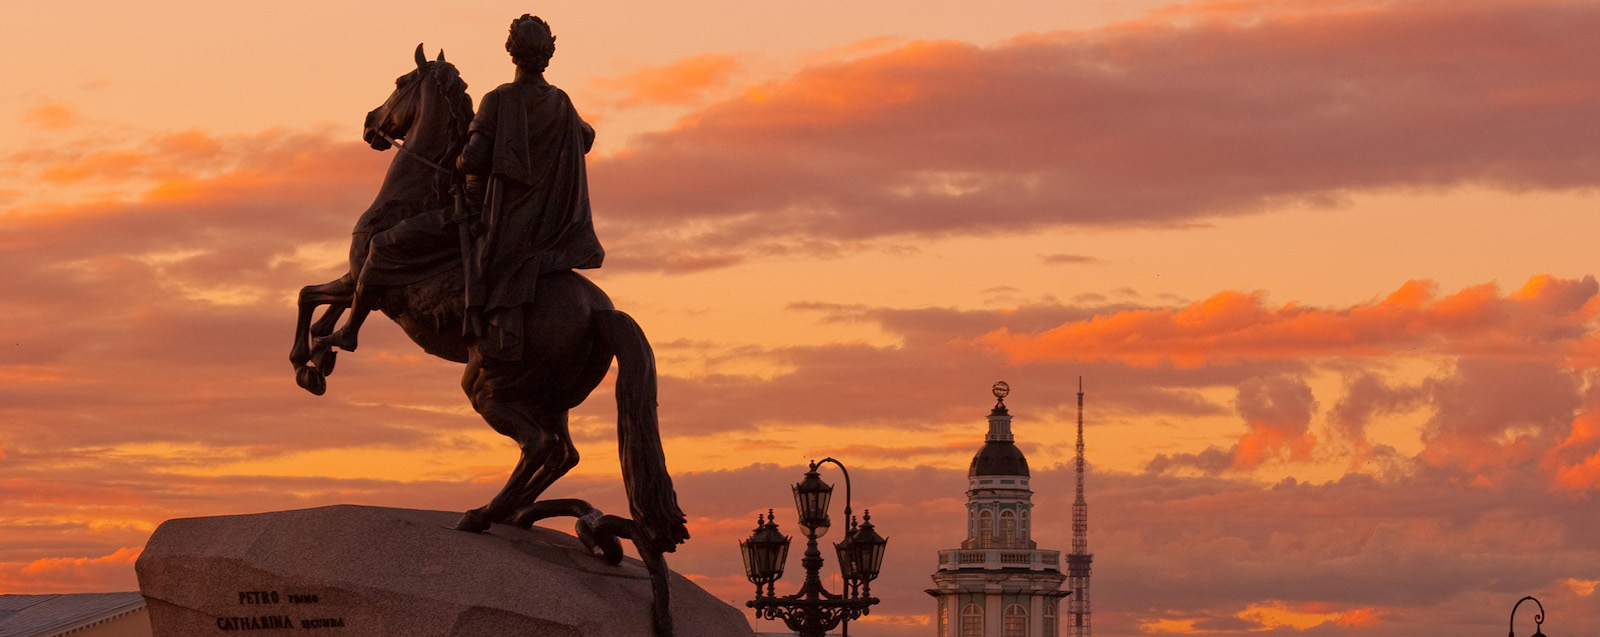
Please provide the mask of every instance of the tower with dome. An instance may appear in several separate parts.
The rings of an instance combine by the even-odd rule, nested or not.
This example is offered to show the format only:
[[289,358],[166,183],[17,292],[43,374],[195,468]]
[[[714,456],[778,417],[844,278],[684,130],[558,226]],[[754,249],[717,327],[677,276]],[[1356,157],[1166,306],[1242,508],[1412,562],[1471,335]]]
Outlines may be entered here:
[[1033,518],[1029,468],[1023,453],[1016,446],[1011,428],[1012,418],[1004,402],[1010,387],[1003,381],[992,386],[996,402],[989,415],[984,443],[972,460],[968,473],[966,538],[958,548],[939,551],[938,571],[931,576],[936,586],[926,592],[938,600],[935,621],[938,637],[1058,637],[1066,592],[1060,589],[1067,578],[1061,570],[1061,551],[1040,549],[1031,538]]

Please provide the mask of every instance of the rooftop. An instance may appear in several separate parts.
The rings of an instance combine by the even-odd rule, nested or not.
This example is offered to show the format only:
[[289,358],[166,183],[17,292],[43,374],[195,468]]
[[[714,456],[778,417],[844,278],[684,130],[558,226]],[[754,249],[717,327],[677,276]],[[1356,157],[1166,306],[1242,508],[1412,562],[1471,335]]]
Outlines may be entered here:
[[58,635],[139,610],[145,606],[145,600],[139,592],[112,593],[52,594],[32,595],[8,594],[0,595],[0,637],[34,637]]

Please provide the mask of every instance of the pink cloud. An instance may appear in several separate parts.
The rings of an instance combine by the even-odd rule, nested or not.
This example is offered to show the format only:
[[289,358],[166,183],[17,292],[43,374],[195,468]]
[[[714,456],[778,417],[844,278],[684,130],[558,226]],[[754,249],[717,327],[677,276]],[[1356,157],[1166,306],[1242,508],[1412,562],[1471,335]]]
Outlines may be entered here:
[[[859,58],[821,63],[694,111],[671,130],[648,134],[615,156],[590,158],[597,224],[614,258],[607,267],[685,272],[725,267],[750,259],[829,256],[864,249],[883,236],[1007,233],[1045,226],[1187,223],[1200,218],[1256,212],[1288,202],[1328,204],[1353,191],[1471,184],[1514,189],[1593,188],[1600,143],[1586,122],[1600,92],[1600,45],[1586,35],[1600,26],[1600,16],[1584,3],[1497,1],[1476,3],[1420,2],[1265,10],[1254,4],[1218,5],[1092,31],[1031,35],[988,47],[945,41],[912,42]],[[373,191],[388,158],[347,140],[275,131],[258,135],[218,136],[189,130],[113,147],[85,139],[10,157],[7,165],[22,179],[127,190],[153,201],[255,200],[300,218],[309,217],[273,201],[355,201],[308,220],[327,237],[346,230]],[[728,81],[738,62],[706,55],[646,70],[622,85],[634,98],[685,104]]]
[[1506,360],[1466,358],[1458,361],[1453,374],[1425,382],[1434,411],[1423,434],[1424,447],[1418,459],[1427,465],[1463,472],[1464,477],[1499,482],[1508,471],[1528,471],[1537,465],[1541,457],[1574,428],[1574,419],[1582,405],[1582,376],[1549,361]]
[[1240,440],[1234,453],[1233,470],[1247,470],[1258,466],[1275,455],[1285,452],[1291,460],[1307,460],[1317,440],[1309,429],[1316,407],[1310,387],[1298,379],[1286,377],[1255,378],[1241,384],[1236,402],[1240,415],[1244,417],[1250,429]]
[[[891,235],[983,234],[1054,225],[1171,224],[1220,215],[1247,214],[1290,202],[1330,205],[1352,191],[1473,184],[1512,189],[1569,189],[1594,187],[1600,136],[1589,123],[1600,93],[1600,13],[1587,3],[1497,1],[1468,3],[1296,4],[1294,10],[1264,11],[1258,3],[1226,4],[1093,31],[1028,36],[987,48],[958,42],[922,41],[854,60],[818,65],[693,113],[672,130],[646,136],[626,152],[592,162],[598,220],[634,254],[719,256],[835,249],[854,240]],[[671,232],[685,221],[696,224],[688,237]]]
[[1367,371],[1350,379],[1346,384],[1344,397],[1332,408],[1329,419],[1339,443],[1347,445],[1353,453],[1364,454],[1373,450],[1365,431],[1366,426],[1377,416],[1403,412],[1423,405],[1428,397],[1423,387],[1417,386],[1390,386],[1378,375]]

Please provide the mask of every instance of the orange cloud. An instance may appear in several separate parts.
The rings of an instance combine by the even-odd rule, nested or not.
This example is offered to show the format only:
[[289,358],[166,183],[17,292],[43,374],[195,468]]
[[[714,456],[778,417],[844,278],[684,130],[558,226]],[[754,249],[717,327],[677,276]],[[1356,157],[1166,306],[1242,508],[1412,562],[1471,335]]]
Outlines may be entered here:
[[694,106],[703,102],[712,91],[726,87],[741,69],[738,59],[730,55],[706,54],[680,59],[664,66],[645,68],[620,78],[596,81],[601,88],[611,92],[623,94],[613,102],[617,107],[632,107],[645,105]]
[[95,558],[51,558],[36,560],[22,566],[19,571],[24,574],[35,575],[41,575],[73,571],[87,567],[106,564],[117,565],[132,565],[142,551],[139,547],[124,547],[111,554]]
[[71,592],[99,592],[137,589],[132,567],[143,547],[122,547],[109,554],[97,557],[57,558],[45,558],[24,562],[0,562],[0,591],[33,594]]
[[862,618],[858,622],[864,624],[869,624],[875,627],[885,627],[890,626],[916,629],[928,626],[932,619],[926,614],[893,614],[875,613]]
[[96,152],[70,161],[46,167],[40,172],[43,180],[58,185],[69,184],[92,178],[116,181],[121,181],[143,173],[151,158],[150,154],[144,152],[129,150],[111,150]]
[[1575,578],[1568,578],[1564,581],[1572,591],[1579,597],[1587,597],[1593,594],[1598,586],[1600,586],[1600,580],[1590,580]]
[[1581,490],[1600,490],[1600,405],[1592,400],[1588,407],[1572,421],[1571,430],[1566,438],[1546,452],[1543,463],[1546,468],[1553,471],[1556,483],[1568,489]]
[[1332,612],[1318,612],[1313,609],[1304,607],[1296,608],[1279,601],[1252,604],[1236,614],[1237,617],[1261,626],[1261,630],[1271,630],[1286,627],[1301,631],[1340,619],[1342,613]]
[[1234,616],[1260,626],[1256,630],[1273,630],[1287,628],[1302,631],[1328,624],[1344,627],[1372,627],[1381,623],[1380,613],[1376,608],[1365,607],[1342,611],[1333,610],[1330,604],[1317,602],[1289,604],[1279,600],[1252,604]]
[[1381,621],[1381,614],[1376,608],[1366,607],[1345,611],[1335,620],[1335,624],[1342,627],[1360,627],[1364,628],[1378,625]]
[[23,116],[25,121],[47,131],[57,131],[73,127],[80,123],[80,118],[75,110],[68,105],[58,102],[48,102],[29,109]]
[[1173,366],[1187,368],[1241,361],[1339,357],[1363,358],[1422,351],[1450,354],[1526,359],[1544,356],[1566,357],[1590,335],[1593,309],[1589,302],[1600,294],[1600,284],[1591,276],[1576,281],[1540,276],[1516,292],[1501,297],[1491,285],[1473,287],[1439,298],[1431,282],[1410,281],[1384,299],[1340,309],[1314,308],[1292,303],[1270,308],[1263,293],[1221,292],[1207,299],[1178,308],[1129,310],[1066,323],[1038,333],[1017,333],[1005,328],[984,335],[979,342],[1004,353],[1014,362],[1113,360],[1136,366]]
[[1195,624],[1201,620],[1195,618],[1185,619],[1163,618],[1142,619],[1137,626],[1141,632],[1149,634],[1185,634],[1198,632]]

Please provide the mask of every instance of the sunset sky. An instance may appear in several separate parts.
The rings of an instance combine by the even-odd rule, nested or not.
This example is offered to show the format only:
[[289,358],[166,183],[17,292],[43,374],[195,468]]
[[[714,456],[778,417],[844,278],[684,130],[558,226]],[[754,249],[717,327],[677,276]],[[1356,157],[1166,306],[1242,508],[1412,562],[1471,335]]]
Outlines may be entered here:
[[[741,609],[750,592],[736,550],[769,506],[796,537],[789,489],[810,459],[833,455],[851,468],[855,501],[890,541],[878,608],[851,632],[869,637],[929,636],[934,553],[964,539],[965,470],[983,435],[993,381],[1008,381],[1015,430],[1034,472],[1036,537],[1042,548],[1069,549],[1074,392],[1084,378],[1095,635],[1497,635],[1520,596],[1540,597],[1553,636],[1593,633],[1600,618],[1600,284],[1594,276],[1600,218],[1600,3],[1553,1],[918,1],[477,3],[300,1],[248,4],[190,0],[160,3],[42,2],[8,5],[0,30],[0,594],[136,590],[132,562],[163,520],[346,503],[451,510],[479,507],[499,488],[517,452],[468,408],[456,365],[426,356],[386,319],[372,321],[319,398],[297,388],[288,359],[297,289],[341,275],[350,231],[393,157],[361,143],[361,118],[386,98],[419,42],[457,65],[475,99],[512,76],[504,29],[523,12],[546,17],[559,39],[548,75],[599,133],[587,166],[605,267],[588,273],[651,336],[659,363],[662,434],[693,537],[668,562]],[[583,463],[548,493],[623,512],[610,382],[572,416]]]

